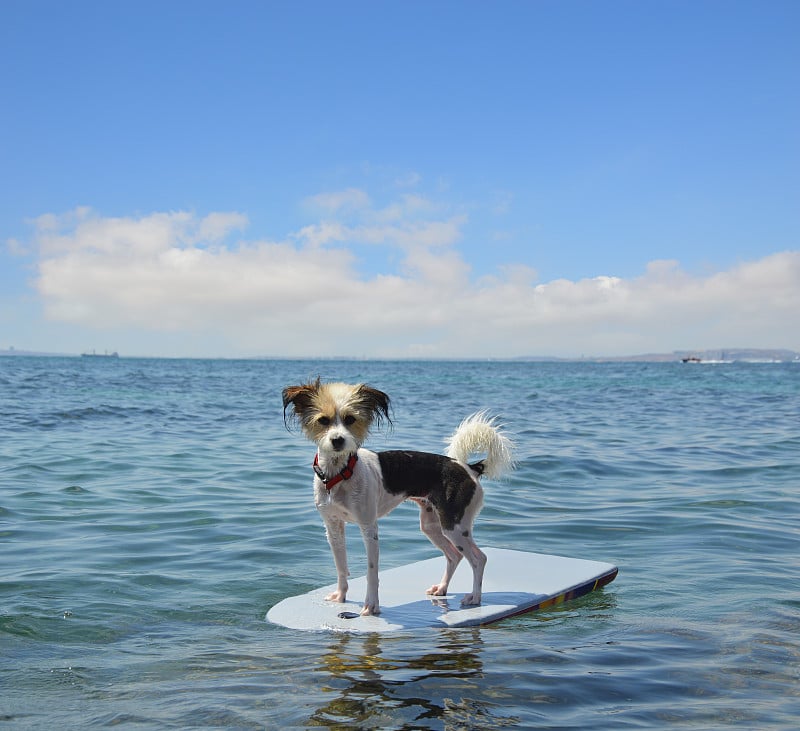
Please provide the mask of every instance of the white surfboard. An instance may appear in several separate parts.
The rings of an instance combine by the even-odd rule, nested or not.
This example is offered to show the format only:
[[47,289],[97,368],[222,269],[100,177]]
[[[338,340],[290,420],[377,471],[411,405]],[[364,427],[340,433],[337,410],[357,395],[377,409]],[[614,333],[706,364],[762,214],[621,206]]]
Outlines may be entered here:
[[325,601],[324,597],[336,589],[335,584],[282,600],[268,611],[266,620],[293,629],[383,633],[426,627],[462,627],[486,625],[508,617],[551,607],[590,592],[613,581],[617,574],[617,567],[610,563],[495,548],[483,548],[488,558],[483,584],[482,605],[466,607],[460,605],[461,598],[472,590],[472,571],[466,561],[461,562],[452,580],[447,597],[430,597],[424,590],[439,579],[444,568],[444,560],[441,556],[380,572],[380,615],[363,617],[359,615],[366,592],[366,576],[349,580],[348,600],[344,603]]

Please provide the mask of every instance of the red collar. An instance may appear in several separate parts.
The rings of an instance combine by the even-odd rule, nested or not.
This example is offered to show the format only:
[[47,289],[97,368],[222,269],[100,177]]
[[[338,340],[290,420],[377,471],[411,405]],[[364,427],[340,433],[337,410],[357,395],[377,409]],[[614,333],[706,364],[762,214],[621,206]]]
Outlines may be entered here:
[[314,471],[323,483],[328,491],[340,482],[351,478],[353,474],[356,463],[358,458],[356,453],[351,454],[346,466],[339,474],[331,478],[326,478],[324,473],[319,466],[319,454],[315,455],[313,466]]

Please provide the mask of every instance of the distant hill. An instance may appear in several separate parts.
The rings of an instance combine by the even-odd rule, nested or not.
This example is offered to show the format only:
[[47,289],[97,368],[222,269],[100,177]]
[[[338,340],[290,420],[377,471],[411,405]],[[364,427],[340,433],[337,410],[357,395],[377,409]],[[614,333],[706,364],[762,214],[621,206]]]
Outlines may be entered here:
[[728,362],[789,362],[800,361],[800,352],[784,349],[764,349],[730,348],[726,349],[694,350],[676,351],[666,354],[648,354],[602,358],[591,358],[585,359],[598,362],[673,362],[688,359],[703,362],[715,361]]
[[671,353],[644,353],[640,355],[626,355],[602,357],[588,356],[584,358],[521,358],[518,360],[558,361],[574,361],[579,360],[592,363],[672,363],[687,358],[702,362],[717,361],[743,363],[789,363],[800,360],[800,353],[793,350],[761,348],[720,348],[712,350],[676,350]]

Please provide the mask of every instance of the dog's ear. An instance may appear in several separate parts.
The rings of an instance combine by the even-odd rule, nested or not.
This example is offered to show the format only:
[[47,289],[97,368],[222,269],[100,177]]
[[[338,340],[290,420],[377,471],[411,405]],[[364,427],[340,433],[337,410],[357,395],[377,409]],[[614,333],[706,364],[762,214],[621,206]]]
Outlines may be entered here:
[[311,406],[313,399],[319,390],[320,384],[320,379],[318,378],[312,383],[303,384],[296,386],[290,386],[283,389],[282,393],[284,416],[284,422],[288,429],[286,410],[291,403],[293,408],[294,416],[298,417]]
[[358,392],[359,398],[373,414],[376,423],[379,424],[384,418],[390,425],[392,424],[389,411],[390,409],[390,398],[386,393],[362,383],[358,388]]

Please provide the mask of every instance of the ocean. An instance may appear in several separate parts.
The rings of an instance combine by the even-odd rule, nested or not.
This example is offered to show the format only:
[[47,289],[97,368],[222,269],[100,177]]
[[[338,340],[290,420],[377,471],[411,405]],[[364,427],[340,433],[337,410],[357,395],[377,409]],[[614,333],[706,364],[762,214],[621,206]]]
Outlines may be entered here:
[[[0,726],[4,729],[274,729],[320,727],[347,729],[565,729],[688,728],[796,729],[800,715],[800,364],[588,363],[108,359],[0,357]],[[335,581],[333,563],[311,495],[313,446],[283,422],[281,389],[320,375],[324,380],[367,381],[393,397],[393,425],[374,432],[367,446],[443,451],[445,439],[466,415],[483,408],[498,416],[516,443],[517,470],[503,481],[485,481],[486,501],[474,531],[478,544],[606,561],[620,567],[614,583],[570,603],[482,628],[425,630],[385,636],[296,632],[265,622],[266,611],[281,599]],[[418,528],[417,507],[403,504],[380,524],[383,569],[437,555]],[[364,574],[364,553],[357,527],[349,527],[352,574]],[[420,577],[423,589],[438,577]]]

